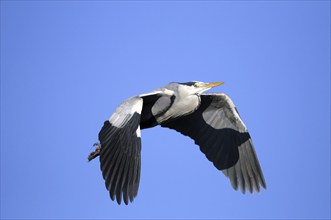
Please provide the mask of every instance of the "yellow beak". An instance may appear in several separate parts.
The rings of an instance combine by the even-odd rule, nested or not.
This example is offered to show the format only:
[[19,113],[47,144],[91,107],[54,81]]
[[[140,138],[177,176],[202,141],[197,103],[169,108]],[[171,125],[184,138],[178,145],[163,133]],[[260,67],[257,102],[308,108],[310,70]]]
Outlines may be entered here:
[[210,83],[207,83],[202,87],[206,88],[210,88],[218,86],[224,84],[224,82],[214,82]]

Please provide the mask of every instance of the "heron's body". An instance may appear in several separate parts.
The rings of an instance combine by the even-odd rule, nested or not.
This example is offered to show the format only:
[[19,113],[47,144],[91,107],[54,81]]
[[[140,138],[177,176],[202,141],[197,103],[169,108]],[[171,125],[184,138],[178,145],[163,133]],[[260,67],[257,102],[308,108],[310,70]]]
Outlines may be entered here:
[[101,170],[112,200],[116,199],[120,205],[122,196],[126,205],[130,199],[131,203],[138,191],[140,176],[140,166],[141,136],[140,129],[150,128],[158,125],[172,129],[192,138],[209,160],[230,179],[233,188],[240,188],[244,194],[246,189],[251,192],[260,190],[260,185],[265,188],[266,184],[249,134],[245,125],[242,121],[231,99],[226,94],[200,94],[204,91],[222,83],[188,82],[190,83],[171,83],[152,92],[132,97],[124,101],[104,124],[99,134],[100,147],[96,153],[92,153],[90,159],[100,155]]

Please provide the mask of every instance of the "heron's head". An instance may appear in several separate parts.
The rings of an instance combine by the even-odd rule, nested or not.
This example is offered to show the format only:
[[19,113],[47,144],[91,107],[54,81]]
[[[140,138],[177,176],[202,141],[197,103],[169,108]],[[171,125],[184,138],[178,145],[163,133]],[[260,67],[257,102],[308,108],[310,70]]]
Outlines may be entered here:
[[191,81],[193,82],[179,83],[180,87],[182,87],[181,89],[186,91],[187,93],[192,94],[200,94],[203,92],[212,88],[220,85],[224,83],[222,82],[216,82],[208,83],[196,81]]

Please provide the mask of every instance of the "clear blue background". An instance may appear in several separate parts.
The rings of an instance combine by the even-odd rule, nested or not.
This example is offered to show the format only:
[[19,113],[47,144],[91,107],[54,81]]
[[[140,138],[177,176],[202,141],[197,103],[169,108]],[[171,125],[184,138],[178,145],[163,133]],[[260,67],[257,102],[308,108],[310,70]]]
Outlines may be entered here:
[[[236,218],[330,218],[330,1],[160,1],[156,2],[64,1],[1,1],[1,218]],[[158,127],[142,131],[142,174],[138,196],[133,204],[119,206],[110,200],[102,178],[98,160],[87,163],[87,156],[92,150],[101,126],[121,101],[133,95],[148,92],[171,81],[225,81],[224,86],[213,88],[212,92],[225,92],[232,98],[251,133],[269,189],[253,195],[244,195],[232,189],[228,179],[209,162],[190,139],[171,130]]]

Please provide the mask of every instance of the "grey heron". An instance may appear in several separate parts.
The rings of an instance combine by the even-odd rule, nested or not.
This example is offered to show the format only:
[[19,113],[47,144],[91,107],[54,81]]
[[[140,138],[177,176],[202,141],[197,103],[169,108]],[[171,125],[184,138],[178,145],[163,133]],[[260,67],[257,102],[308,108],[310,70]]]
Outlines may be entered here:
[[104,124],[99,134],[99,141],[97,149],[88,156],[89,161],[100,155],[100,165],[105,184],[112,200],[120,204],[123,198],[125,204],[132,202],[137,195],[140,180],[141,158],[141,129],[151,128],[158,125],[175,130],[193,139],[195,143],[205,155],[208,160],[212,162],[217,169],[222,171],[230,180],[232,186],[236,191],[239,187],[243,194],[246,190],[260,192],[260,186],[266,189],[266,183],[248,131],[231,99],[224,93],[202,93],[211,88],[223,84],[222,82],[208,83],[193,81],[185,83],[174,82],[148,93],[135,96],[127,99],[118,106],[115,111]]

